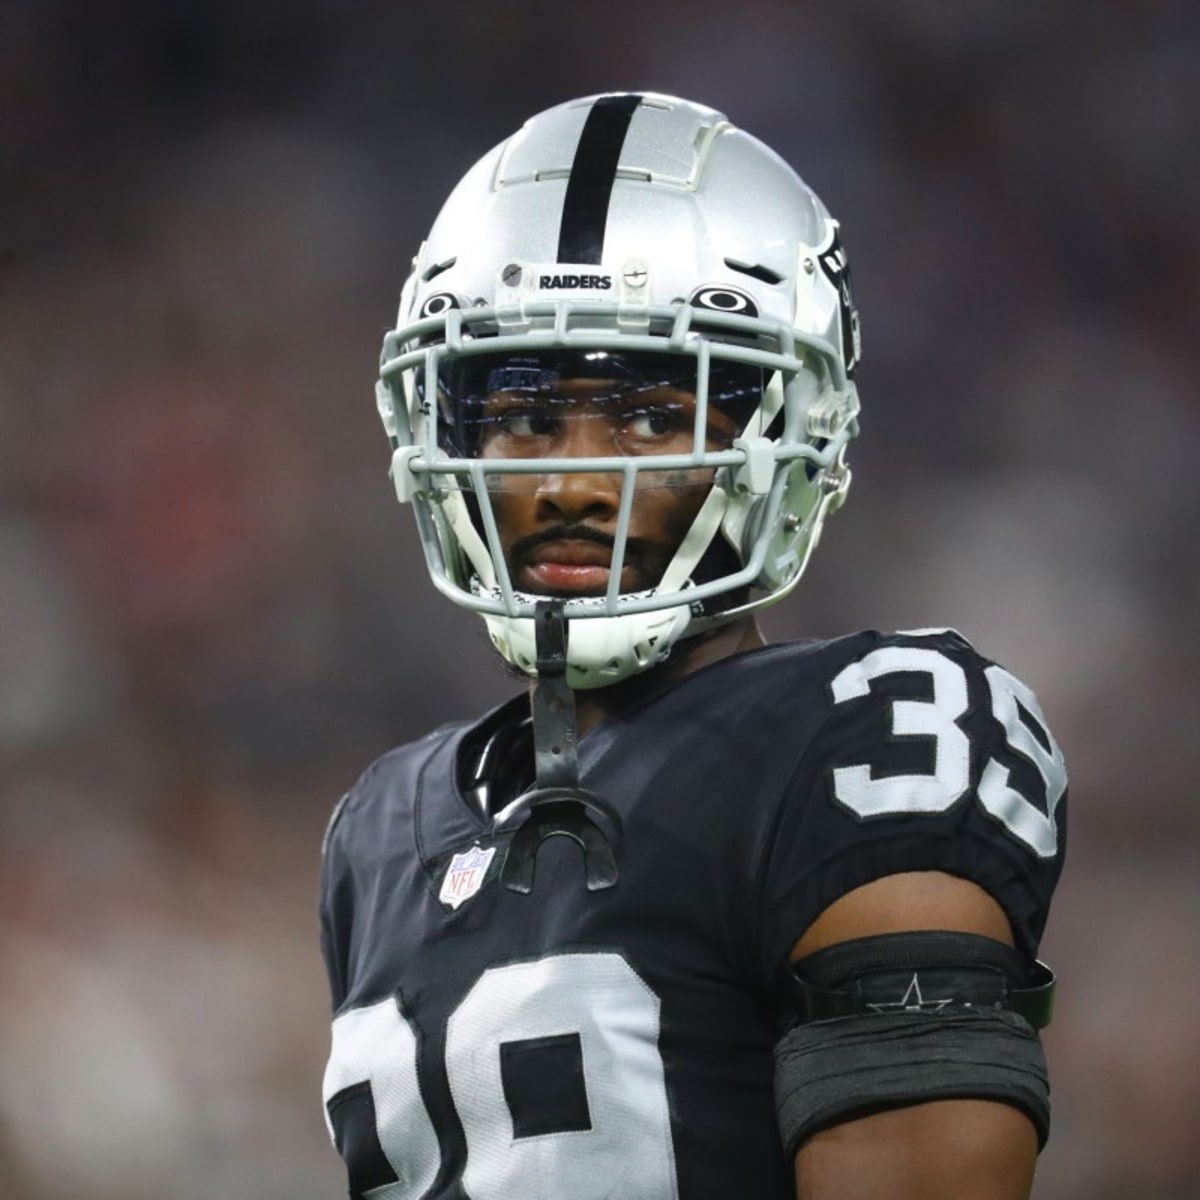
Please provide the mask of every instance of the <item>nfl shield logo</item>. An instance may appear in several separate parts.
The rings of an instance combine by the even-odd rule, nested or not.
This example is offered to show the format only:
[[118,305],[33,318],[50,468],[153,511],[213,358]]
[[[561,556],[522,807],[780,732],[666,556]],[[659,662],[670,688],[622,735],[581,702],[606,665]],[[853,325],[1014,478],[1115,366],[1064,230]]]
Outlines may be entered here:
[[457,853],[451,859],[439,893],[439,901],[455,909],[478,892],[482,884],[489,865],[496,852],[495,845],[483,851],[477,844],[463,853]]

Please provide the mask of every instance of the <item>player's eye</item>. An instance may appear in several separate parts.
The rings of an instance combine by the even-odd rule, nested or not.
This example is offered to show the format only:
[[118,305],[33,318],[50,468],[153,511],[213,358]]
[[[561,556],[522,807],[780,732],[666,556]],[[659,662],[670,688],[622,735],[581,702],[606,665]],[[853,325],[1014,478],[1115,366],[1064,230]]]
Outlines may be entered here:
[[533,405],[513,405],[493,415],[490,422],[493,432],[515,438],[538,438],[551,436],[558,430],[560,418],[544,407]]
[[662,406],[656,406],[634,411],[626,415],[625,428],[630,435],[640,438],[658,438],[677,432],[682,426],[682,417],[678,411]]

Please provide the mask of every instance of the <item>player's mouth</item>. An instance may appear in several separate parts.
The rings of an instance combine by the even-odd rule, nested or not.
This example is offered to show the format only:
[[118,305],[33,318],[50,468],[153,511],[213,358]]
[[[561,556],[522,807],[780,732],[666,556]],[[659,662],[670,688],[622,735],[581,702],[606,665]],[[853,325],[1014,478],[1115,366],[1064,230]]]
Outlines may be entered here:
[[[611,577],[614,541],[610,535],[589,526],[577,525],[540,531],[518,540],[508,551],[516,588],[534,594],[589,596],[603,596],[607,591]],[[638,549],[632,538],[627,545],[621,580],[621,591],[637,590],[639,571],[637,567]]]
[[607,589],[611,573],[612,557],[611,547],[589,540],[564,539],[541,544],[533,549],[524,557],[519,572],[524,589],[534,593],[592,595],[602,595]]

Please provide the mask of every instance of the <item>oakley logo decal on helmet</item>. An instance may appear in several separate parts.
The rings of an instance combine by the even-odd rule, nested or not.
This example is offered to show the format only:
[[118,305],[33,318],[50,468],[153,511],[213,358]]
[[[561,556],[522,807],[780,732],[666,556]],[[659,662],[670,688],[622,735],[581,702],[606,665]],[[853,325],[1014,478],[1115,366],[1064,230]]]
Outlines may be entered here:
[[739,290],[726,286],[703,287],[694,293],[689,302],[694,306],[720,312],[733,313],[751,317],[758,317],[758,309],[751,297]]
[[457,297],[447,293],[439,293],[431,296],[422,304],[420,314],[423,317],[439,316],[451,309],[460,307]]

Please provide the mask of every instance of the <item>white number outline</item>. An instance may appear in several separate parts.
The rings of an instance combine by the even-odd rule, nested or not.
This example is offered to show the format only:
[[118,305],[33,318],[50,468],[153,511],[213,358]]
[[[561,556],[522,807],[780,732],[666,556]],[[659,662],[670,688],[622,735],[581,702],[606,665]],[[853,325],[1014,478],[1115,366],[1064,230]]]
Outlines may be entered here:
[[[835,706],[868,695],[871,681],[890,674],[913,672],[927,674],[933,683],[931,700],[890,699],[893,736],[926,736],[934,739],[933,772],[875,777],[869,764],[853,764],[833,769],[835,799],[862,818],[907,814],[938,814],[950,809],[969,789],[971,746],[966,733],[957,723],[968,708],[967,676],[963,666],[939,650],[906,645],[877,648],[839,671],[830,684]],[[1067,780],[1064,759],[1032,691],[1004,669],[993,664],[984,670],[992,714],[1003,728],[1008,749],[1037,768],[1045,786],[1046,812],[1011,784],[1011,771],[993,756],[984,763],[975,796],[984,810],[1039,859],[1051,859],[1059,852],[1055,811],[1065,791]],[[1037,724],[1046,744],[1035,735],[1022,714],[1022,708]]]
[[[611,952],[552,954],[486,969],[451,1013],[446,1024],[445,1071],[468,1147],[461,1186],[472,1200],[506,1200],[516,1194],[531,1200],[554,1200],[569,1195],[584,1200],[600,1185],[606,1194],[676,1198],[678,1190],[664,1067],[659,1049],[660,1000],[622,955]],[[418,1200],[430,1187],[441,1163],[435,1131],[418,1086],[416,1029],[393,997],[341,1014],[333,1021],[333,1046],[323,1088],[327,1125],[333,1138],[329,1101],[349,1087],[368,1082],[376,1107],[376,1136],[399,1181],[369,1190],[367,1200]],[[579,1035],[592,1128],[516,1139],[504,1098],[499,1061],[501,1043],[567,1034]]]
[[[363,1194],[371,1200],[416,1200],[431,1188],[441,1162],[437,1135],[420,1092],[417,1064],[418,1044],[415,1028],[401,1011],[394,996],[374,1004],[344,1012],[333,1021],[331,1050],[322,1085],[326,1126],[336,1147],[329,1101],[346,1089],[368,1082],[375,1109],[380,1148],[396,1176],[397,1181],[372,1188]],[[383,1133],[384,1129],[405,1128],[404,1146],[396,1147]],[[387,1054],[378,1053],[381,1046],[387,1046]]]

